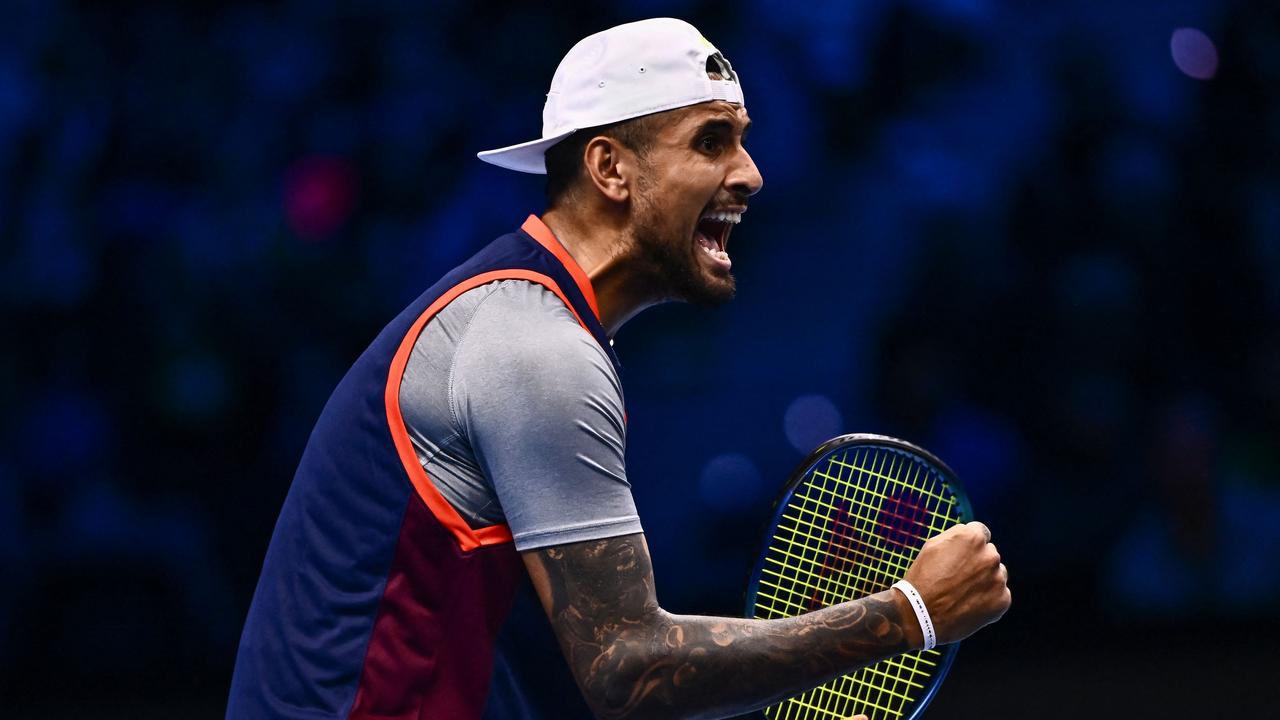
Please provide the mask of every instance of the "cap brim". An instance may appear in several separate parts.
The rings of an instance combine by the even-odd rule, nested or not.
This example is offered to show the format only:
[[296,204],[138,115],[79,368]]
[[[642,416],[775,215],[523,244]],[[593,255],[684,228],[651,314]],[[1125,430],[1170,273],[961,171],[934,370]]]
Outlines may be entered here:
[[546,174],[545,159],[545,151],[574,132],[570,130],[556,136],[545,138],[497,149],[478,152],[477,157],[483,161],[501,167],[520,172],[536,174]]

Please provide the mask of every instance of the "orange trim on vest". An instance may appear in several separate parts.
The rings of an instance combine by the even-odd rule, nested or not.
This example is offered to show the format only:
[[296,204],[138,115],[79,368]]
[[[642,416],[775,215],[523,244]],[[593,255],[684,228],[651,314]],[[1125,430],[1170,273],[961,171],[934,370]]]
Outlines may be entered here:
[[587,275],[545,224],[538,216],[531,214],[522,225],[521,229],[535,239],[558,259],[570,274],[579,288],[598,321],[601,319],[594,290]]
[[427,322],[459,295],[478,286],[499,280],[522,279],[542,285],[558,296],[582,326],[587,328],[571,303],[551,277],[521,268],[486,272],[467,279],[449,289],[428,307],[415,321],[402,341],[392,361],[385,392],[385,402],[389,428],[400,460],[416,492],[439,522],[453,533],[462,551],[467,552],[483,546],[502,544],[513,540],[510,528],[502,524],[473,529],[467,523],[437,489],[418,460],[407,431],[400,407],[399,392],[404,372],[414,345]]

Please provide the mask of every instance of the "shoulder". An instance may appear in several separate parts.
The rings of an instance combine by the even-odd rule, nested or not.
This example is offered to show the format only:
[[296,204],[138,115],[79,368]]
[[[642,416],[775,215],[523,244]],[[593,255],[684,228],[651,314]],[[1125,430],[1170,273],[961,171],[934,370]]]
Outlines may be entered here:
[[506,318],[515,320],[555,322],[581,329],[581,325],[574,314],[555,292],[540,283],[523,279],[507,279],[495,281],[469,292],[484,291],[483,311],[492,318]]
[[592,365],[607,360],[607,355],[565,303],[551,290],[537,283],[524,280],[502,280],[485,287],[487,292],[473,314],[465,339],[469,351],[473,353],[480,348],[513,362],[524,363],[551,362],[555,364],[585,362]]
[[530,392],[551,393],[557,389],[574,394],[604,392],[621,395],[621,387],[615,370],[605,351],[579,322],[576,316],[554,292],[537,283],[524,280],[501,280],[476,290],[483,290],[459,345],[454,368],[454,382],[473,392],[491,392],[501,388],[506,392],[526,393]]

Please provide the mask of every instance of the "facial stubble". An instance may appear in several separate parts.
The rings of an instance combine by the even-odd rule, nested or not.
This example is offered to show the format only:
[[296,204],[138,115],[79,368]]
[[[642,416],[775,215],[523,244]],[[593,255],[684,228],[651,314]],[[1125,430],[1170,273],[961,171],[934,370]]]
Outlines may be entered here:
[[639,265],[660,289],[665,297],[708,307],[721,305],[733,299],[736,292],[736,281],[731,273],[717,277],[710,277],[695,253],[704,252],[694,244],[692,236],[681,236],[678,228],[668,230],[664,228],[665,213],[651,199],[649,191],[652,185],[648,177],[641,176],[635,198],[637,205],[637,222],[635,226],[634,239]]

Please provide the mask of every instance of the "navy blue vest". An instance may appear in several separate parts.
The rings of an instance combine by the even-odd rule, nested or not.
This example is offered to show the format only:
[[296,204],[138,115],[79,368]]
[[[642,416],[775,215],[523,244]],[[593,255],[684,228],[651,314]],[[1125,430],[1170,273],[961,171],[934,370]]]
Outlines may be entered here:
[[[440,309],[466,290],[501,279],[519,278],[542,284],[560,297],[621,371],[598,315],[593,291],[585,274],[537,217],[531,215],[519,232],[500,237],[436,283],[387,325],[351,368],[330,397],[310,437],[274,531],[240,643],[227,712],[227,718],[480,718],[487,705],[500,635],[523,645],[522,634],[501,630],[527,577],[506,525],[472,529],[437,491],[413,451],[399,408],[399,385],[411,350],[424,326]],[[489,716],[528,716],[508,653],[497,653],[498,680]],[[545,617],[521,617],[522,625],[539,622],[532,630],[539,645],[551,636]],[[580,714],[586,707],[575,692],[557,718]],[[560,672],[557,682],[562,687],[568,671],[551,644]]]

